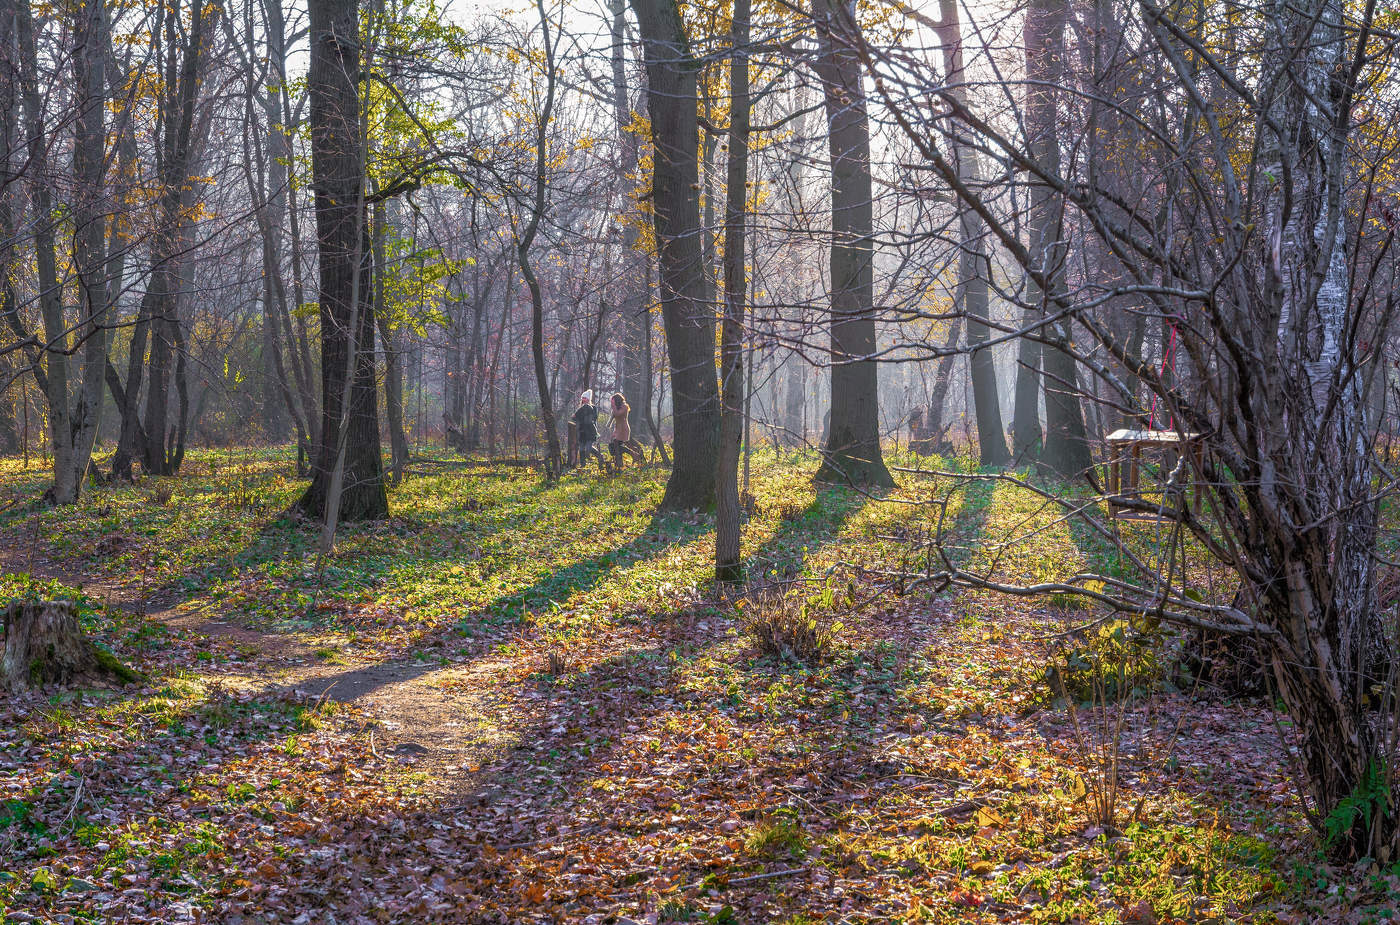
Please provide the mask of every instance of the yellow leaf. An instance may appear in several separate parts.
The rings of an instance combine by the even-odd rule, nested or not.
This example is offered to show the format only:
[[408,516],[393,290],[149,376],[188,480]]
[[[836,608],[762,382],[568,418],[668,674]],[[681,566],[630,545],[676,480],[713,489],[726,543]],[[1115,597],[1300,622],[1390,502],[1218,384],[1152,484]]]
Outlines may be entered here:
[[979,828],[988,827],[1001,827],[1007,825],[1008,821],[994,810],[984,807],[978,810],[974,817],[974,822]]

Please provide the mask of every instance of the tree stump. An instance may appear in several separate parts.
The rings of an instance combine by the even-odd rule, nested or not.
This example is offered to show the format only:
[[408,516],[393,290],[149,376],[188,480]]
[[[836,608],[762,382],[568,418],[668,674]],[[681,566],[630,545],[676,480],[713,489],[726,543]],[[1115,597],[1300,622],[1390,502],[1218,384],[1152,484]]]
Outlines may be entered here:
[[12,601],[4,611],[5,642],[3,655],[0,659],[0,687],[15,692],[51,684],[90,684],[113,680],[124,683],[139,680],[142,675],[123,665],[108,652],[98,647],[84,636],[73,604],[65,601]]

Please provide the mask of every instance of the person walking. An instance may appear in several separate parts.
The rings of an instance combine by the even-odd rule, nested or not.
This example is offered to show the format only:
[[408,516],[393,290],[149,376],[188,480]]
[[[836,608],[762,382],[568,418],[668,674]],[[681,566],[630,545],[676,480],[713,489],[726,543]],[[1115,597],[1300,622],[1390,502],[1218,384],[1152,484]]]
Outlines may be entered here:
[[631,409],[621,392],[613,394],[611,401],[612,430],[610,447],[614,468],[619,471],[623,468],[623,454],[624,450],[635,459],[639,466],[645,465],[645,455],[642,447],[638,441],[632,439],[629,418]]
[[579,447],[579,466],[583,467],[590,455],[597,459],[600,470],[607,471],[607,462],[597,445],[598,435],[596,423],[598,414],[592,403],[592,389],[582,392],[579,404],[572,418],[577,427]]

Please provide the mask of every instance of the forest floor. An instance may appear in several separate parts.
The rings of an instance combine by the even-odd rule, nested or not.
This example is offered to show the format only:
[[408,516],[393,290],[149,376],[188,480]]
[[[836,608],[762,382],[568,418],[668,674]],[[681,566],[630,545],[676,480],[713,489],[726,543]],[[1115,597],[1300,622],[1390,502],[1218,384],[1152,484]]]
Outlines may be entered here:
[[[180,477],[89,489],[75,510],[39,507],[43,469],[0,459],[0,599],[32,594],[78,601],[89,633],[148,679],[121,689],[46,691],[0,699],[0,922],[958,922],[1387,921],[1400,899],[1400,868],[1326,866],[1301,816],[1287,769],[1287,720],[1265,701],[1230,698],[1185,681],[1171,662],[1177,640],[1162,632],[1145,641],[1112,622],[1084,636],[1065,632],[1095,618],[1072,600],[1030,601],[982,593],[884,592],[876,570],[919,567],[918,542],[942,521],[953,553],[1023,579],[1112,567],[1113,544],[1065,524],[1023,489],[901,473],[901,487],[880,498],[812,485],[813,458],[759,456],[744,544],[756,590],[741,601],[716,592],[708,578],[713,524],[701,516],[654,517],[664,470],[571,474],[551,488],[530,471],[426,461],[392,495],[389,523],[344,527],[332,560],[317,561],[315,529],[282,516],[300,487],[283,451],[232,450],[195,453]],[[823,655],[802,662],[761,655],[747,627],[780,595],[830,634]],[[1046,666],[1066,676],[1111,657],[1129,695],[1098,705],[1055,696]],[[1108,766],[1120,769],[1110,818],[1092,811]],[[1129,539],[1150,554],[1154,536]]]

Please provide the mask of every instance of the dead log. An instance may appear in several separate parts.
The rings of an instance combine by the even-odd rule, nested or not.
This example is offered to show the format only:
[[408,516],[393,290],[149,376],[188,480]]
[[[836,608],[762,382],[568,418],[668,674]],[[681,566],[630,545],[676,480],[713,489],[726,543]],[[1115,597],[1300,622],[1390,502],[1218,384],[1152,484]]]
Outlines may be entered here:
[[73,603],[64,601],[16,601],[7,606],[4,613],[5,645],[0,661],[0,687],[15,692],[52,684],[65,685],[88,685],[114,681],[128,683],[142,680],[141,674],[123,665],[110,653],[96,645],[84,635]]

